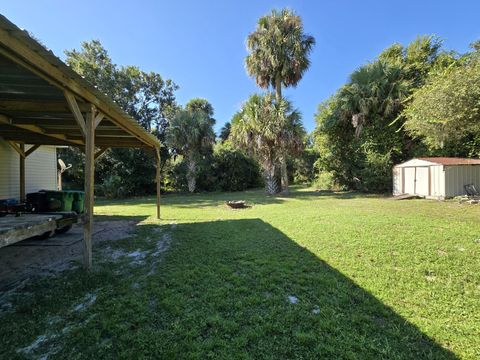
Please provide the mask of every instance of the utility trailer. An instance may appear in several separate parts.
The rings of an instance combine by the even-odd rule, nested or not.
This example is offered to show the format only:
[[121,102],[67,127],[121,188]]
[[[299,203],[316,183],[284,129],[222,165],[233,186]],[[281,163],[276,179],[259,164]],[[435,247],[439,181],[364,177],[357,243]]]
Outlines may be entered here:
[[79,222],[80,217],[74,212],[57,212],[53,213],[27,213],[11,214],[0,217],[0,248],[33,237],[47,238],[56,232],[60,233],[68,231],[75,223]]
[[56,212],[54,213],[29,213],[13,214],[0,217],[0,248],[36,236],[44,239],[49,237],[55,233],[62,233],[68,231],[72,226],[80,221],[81,217],[74,212]]

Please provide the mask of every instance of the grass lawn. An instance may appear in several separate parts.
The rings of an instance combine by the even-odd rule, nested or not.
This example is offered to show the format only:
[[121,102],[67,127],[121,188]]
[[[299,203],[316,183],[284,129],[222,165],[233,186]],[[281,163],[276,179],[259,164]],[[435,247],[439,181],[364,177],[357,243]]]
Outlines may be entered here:
[[[94,247],[95,269],[88,274],[80,269],[70,270],[58,276],[40,279],[26,284],[23,292],[11,299],[14,310],[0,315],[0,357],[7,359],[23,358],[114,359],[158,358],[178,359],[479,359],[480,353],[480,206],[422,200],[394,201],[380,197],[355,194],[328,194],[312,192],[304,188],[296,188],[289,197],[265,197],[261,191],[227,194],[170,195],[163,197],[162,221],[154,220],[155,203],[153,198],[111,202],[98,201],[95,211],[100,219],[137,219],[141,222],[134,237]],[[244,210],[230,210],[223,204],[226,199],[245,199],[253,206]]]

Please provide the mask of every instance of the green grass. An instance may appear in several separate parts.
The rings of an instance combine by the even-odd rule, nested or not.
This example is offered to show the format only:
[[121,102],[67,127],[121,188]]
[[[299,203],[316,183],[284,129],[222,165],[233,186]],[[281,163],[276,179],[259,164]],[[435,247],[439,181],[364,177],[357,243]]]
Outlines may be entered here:
[[[153,198],[111,202],[99,201],[95,209],[99,219],[136,219],[141,222],[134,237],[94,248],[95,269],[87,274],[80,269],[71,270],[59,276],[31,281],[12,301],[15,311],[0,315],[0,356],[6,359],[40,357],[78,359],[83,358],[254,359],[476,359],[480,356],[480,206],[422,200],[394,201],[385,198],[350,193],[342,194],[316,193],[297,187],[289,197],[266,197],[260,191],[226,194],[171,195],[163,197],[162,221],[154,220],[155,206]],[[245,199],[253,206],[244,210],[230,210],[223,204],[226,199]],[[160,254],[157,247],[158,241],[171,241],[169,250]],[[116,259],[108,258],[109,253],[125,254]],[[18,352],[38,340],[33,349]],[[298,301],[292,305],[288,296],[294,296]]]

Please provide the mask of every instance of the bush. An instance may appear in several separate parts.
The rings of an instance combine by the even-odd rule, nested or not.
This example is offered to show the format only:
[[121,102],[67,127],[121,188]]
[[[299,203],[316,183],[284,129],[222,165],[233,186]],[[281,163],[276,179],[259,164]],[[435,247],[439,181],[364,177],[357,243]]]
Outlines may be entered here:
[[101,186],[101,192],[102,190],[104,196],[110,199],[124,197],[128,194],[125,194],[125,190],[123,186],[122,180],[119,176],[115,175],[111,175],[105,179]]
[[262,182],[259,167],[256,161],[239,150],[231,148],[228,144],[220,144],[216,146],[214,153],[213,172],[216,179],[218,190],[225,191],[242,191],[247,189],[261,186]]
[[337,186],[335,185],[334,174],[330,172],[320,172],[317,176],[313,184],[314,187],[319,190],[336,190]]
[[[196,191],[242,191],[250,188],[262,186],[262,182],[259,167],[256,161],[239,150],[233,148],[227,143],[216,145],[213,155],[207,156],[197,162],[197,187]],[[187,169],[186,162],[181,158],[177,158],[172,164],[169,171],[166,173],[164,182],[177,191],[187,191],[187,186],[186,173]]]

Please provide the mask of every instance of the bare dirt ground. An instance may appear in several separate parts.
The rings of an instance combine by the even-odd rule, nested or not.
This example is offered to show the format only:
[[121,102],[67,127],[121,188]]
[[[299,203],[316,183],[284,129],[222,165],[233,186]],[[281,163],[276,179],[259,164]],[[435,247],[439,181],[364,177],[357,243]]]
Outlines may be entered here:
[[[0,293],[16,287],[33,276],[45,275],[65,270],[75,266],[74,260],[80,260],[82,256],[82,251],[83,227],[80,225],[75,225],[70,231],[64,234],[59,234],[46,240],[28,239],[6,247],[0,248]],[[137,221],[103,221],[94,223],[93,243],[100,243],[106,241],[113,241],[125,238],[131,236],[135,229]]]

